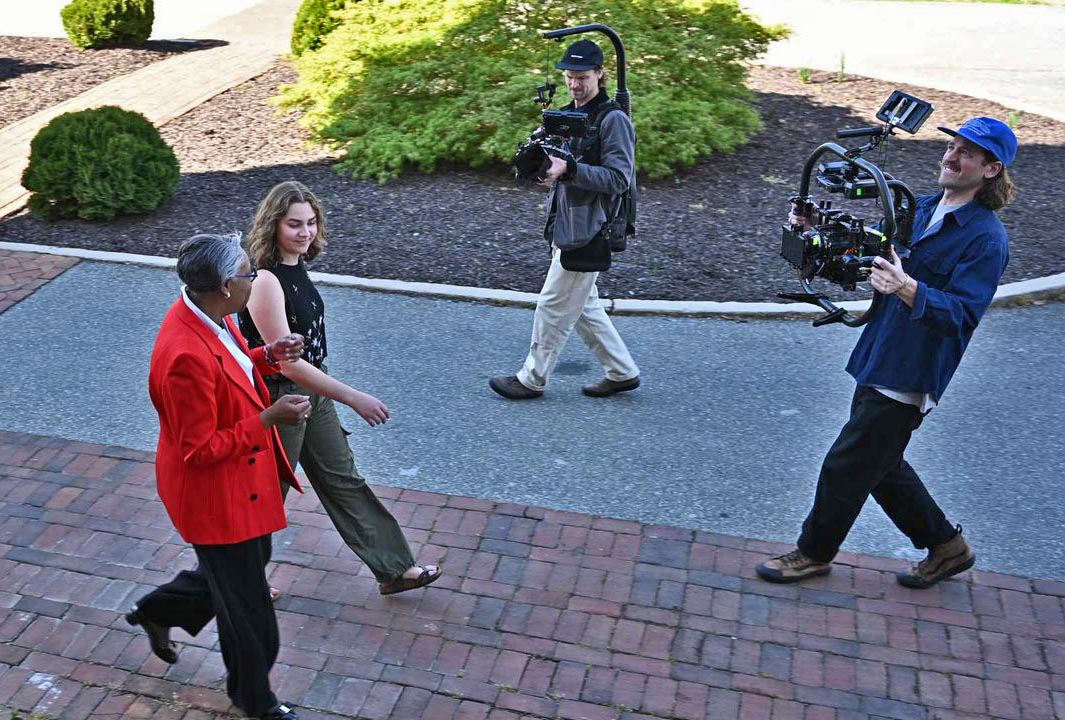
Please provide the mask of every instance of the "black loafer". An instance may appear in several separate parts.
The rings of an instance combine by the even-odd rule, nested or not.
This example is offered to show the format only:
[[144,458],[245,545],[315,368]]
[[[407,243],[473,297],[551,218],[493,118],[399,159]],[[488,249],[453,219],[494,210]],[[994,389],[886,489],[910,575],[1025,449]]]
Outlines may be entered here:
[[263,715],[255,716],[261,720],[298,720],[298,714],[291,708],[284,703],[280,703]]
[[508,399],[515,400],[532,399],[541,397],[544,392],[530,389],[520,382],[516,376],[497,376],[491,378],[489,382],[491,389],[500,395]]
[[135,608],[125,615],[125,619],[130,625],[142,627],[146,632],[152,652],[166,663],[173,664],[177,662],[177,655],[174,643],[170,640],[169,629],[146,618],[139,608]]
[[595,397],[607,397],[622,392],[630,391],[636,389],[640,384],[640,379],[637,375],[636,377],[623,381],[615,381],[605,378],[595,383],[583,386],[582,391],[586,396]]

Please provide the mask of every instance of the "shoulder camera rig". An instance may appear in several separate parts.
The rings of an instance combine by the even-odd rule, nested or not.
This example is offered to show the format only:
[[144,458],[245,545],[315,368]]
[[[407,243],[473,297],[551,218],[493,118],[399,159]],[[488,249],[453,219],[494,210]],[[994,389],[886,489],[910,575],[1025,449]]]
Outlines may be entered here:
[[[814,290],[811,281],[818,276],[849,291],[869,277],[875,256],[889,257],[893,244],[899,257],[907,257],[916,206],[914,194],[906,185],[860,156],[880,145],[898,129],[914,135],[935,108],[929,103],[896,89],[875,115],[885,125],[837,131],[837,139],[870,138],[866,144],[851,150],[831,141],[821,145],[806,159],[797,195],[790,198],[793,213],[807,219],[803,225],[783,225],[780,255],[797,270],[803,293],[779,293],[781,298],[817,305],[828,313],[813,322],[815,327],[838,322],[854,328],[866,324],[879,309],[884,297],[875,290],[869,308],[856,316],[837,306],[825,295]],[[833,208],[830,200],[816,200],[810,193],[811,178],[829,194],[841,194],[847,200],[875,200],[881,214],[879,221],[869,222],[843,209]],[[826,155],[836,156],[839,161],[819,162]]]
[[[582,112],[549,110],[557,86],[551,82],[537,87],[536,102],[542,106],[542,125],[526,140],[519,144],[513,163],[516,179],[541,181],[550,167],[552,156],[566,158],[569,154],[569,141],[585,137],[591,130],[588,115]],[[617,61],[617,90],[613,101],[628,115],[631,111],[631,103],[626,81],[624,44],[613,28],[600,24],[589,24],[543,32],[542,37],[560,42],[567,36],[592,32],[601,32],[609,38],[614,48]]]

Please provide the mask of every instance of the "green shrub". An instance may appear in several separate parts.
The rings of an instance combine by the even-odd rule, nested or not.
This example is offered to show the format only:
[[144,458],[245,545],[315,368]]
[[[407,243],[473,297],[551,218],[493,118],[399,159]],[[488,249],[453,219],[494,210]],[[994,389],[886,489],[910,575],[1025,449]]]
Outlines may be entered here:
[[32,141],[29,164],[21,177],[23,186],[33,192],[29,202],[30,211],[39,218],[77,217],[87,219],[109,219],[119,215],[145,212],[161,206],[171,198],[180,178],[178,161],[155,127],[142,115],[112,105],[60,115],[40,130]]
[[80,49],[108,47],[141,45],[150,37],[154,20],[154,0],[74,0],[60,10],[64,28],[71,42]]
[[[282,105],[306,111],[302,121],[323,142],[345,150],[339,166],[357,177],[393,178],[407,167],[429,172],[444,162],[475,166],[510,161],[518,143],[539,123],[534,88],[548,79],[559,86],[557,107],[569,100],[564,82],[554,66],[565,46],[540,37],[542,30],[596,22],[614,27],[625,42],[629,88],[639,141],[638,166],[650,176],[665,176],[714,152],[729,152],[761,126],[745,86],[745,62],[759,55],[784,30],[763,27],[739,9],[736,0],[585,0],[573,12],[561,1],[505,2],[498,0],[361,0],[337,12],[339,23],[320,48],[297,59],[300,81],[282,90]],[[607,52],[606,67],[612,77],[616,66],[609,41],[601,34],[591,34]]]
[[340,21],[335,17],[334,12],[345,7],[347,0],[303,0],[296,15],[291,42],[291,51],[293,55],[298,57],[307,51],[318,49],[323,43],[324,39],[337,25]]

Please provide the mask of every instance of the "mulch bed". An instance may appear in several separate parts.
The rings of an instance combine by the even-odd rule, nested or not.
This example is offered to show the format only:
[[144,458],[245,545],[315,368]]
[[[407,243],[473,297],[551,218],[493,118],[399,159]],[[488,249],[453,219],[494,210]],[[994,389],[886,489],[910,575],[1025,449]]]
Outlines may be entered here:
[[80,51],[66,39],[0,36],[0,127],[18,121],[88,90],[99,84],[175,54],[208,47],[210,43],[200,42],[150,41],[137,48],[114,48]]
[[[258,201],[275,182],[293,178],[306,182],[322,199],[328,211],[329,248],[313,269],[360,276],[539,291],[549,257],[542,239],[544,191],[515,183],[506,167],[489,170],[443,169],[431,176],[411,174],[384,186],[340,176],[330,166],[330,153],[309,146],[296,114],[282,115],[267,101],[280,83],[294,81],[294,71],[282,64],[261,77],[221,95],[161,129],[181,160],[185,176],[171,204],[151,214],[103,223],[72,221],[42,224],[23,214],[0,223],[0,238],[13,241],[173,256],[180,241],[195,233],[245,228]],[[897,85],[867,78],[814,72],[809,83],[802,83],[794,69],[753,67],[749,83],[766,126],[735,154],[713,157],[669,179],[640,181],[639,235],[599,280],[603,296],[667,299],[774,301],[778,292],[799,289],[793,272],[779,257],[779,230],[807,154],[841,128],[875,124],[874,113]],[[1004,282],[1065,272],[1065,248],[1055,231],[1065,223],[1065,203],[1052,180],[1065,163],[1065,124],[1030,114],[1019,114],[987,101],[926,88],[903,87],[938,108],[919,134],[892,140],[885,168],[919,193],[934,192],[938,161],[946,138],[935,125],[957,125],[972,115],[1012,117],[1023,145],[1012,173],[1021,189],[1021,198],[1001,215],[1011,235],[1012,257]],[[633,86],[635,113],[641,112],[638,86]]]

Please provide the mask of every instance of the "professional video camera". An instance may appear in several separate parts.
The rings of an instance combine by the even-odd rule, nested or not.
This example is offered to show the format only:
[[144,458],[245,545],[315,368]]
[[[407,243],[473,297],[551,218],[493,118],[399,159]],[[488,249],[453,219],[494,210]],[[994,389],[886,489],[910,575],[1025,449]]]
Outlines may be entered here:
[[[885,125],[837,131],[836,138],[871,138],[866,144],[850,150],[830,141],[819,146],[805,162],[798,195],[791,197],[793,213],[807,219],[805,225],[783,225],[780,256],[797,269],[804,293],[779,293],[782,298],[818,305],[828,313],[814,321],[814,327],[839,321],[853,328],[867,323],[879,308],[883,298],[875,290],[868,310],[856,317],[833,304],[828,297],[812,289],[811,281],[817,276],[850,291],[869,277],[875,256],[889,257],[893,244],[900,258],[908,255],[916,205],[914,194],[906,185],[860,156],[880,145],[898,129],[914,135],[934,109],[929,103],[896,89],[875,115]],[[830,200],[818,200],[809,194],[811,177],[816,170],[816,183],[829,194],[839,194],[851,201],[874,200],[881,216],[871,221],[857,216],[849,209],[833,208]],[[818,162],[826,154],[838,156],[839,162]]]
[[551,156],[558,157],[565,160],[572,156],[569,146],[570,141],[585,137],[589,133],[588,117],[586,113],[548,110],[553,98],[557,85],[549,83],[538,87],[535,101],[542,105],[542,124],[525,142],[521,143],[513,161],[516,179],[522,180],[543,181],[551,165]]

